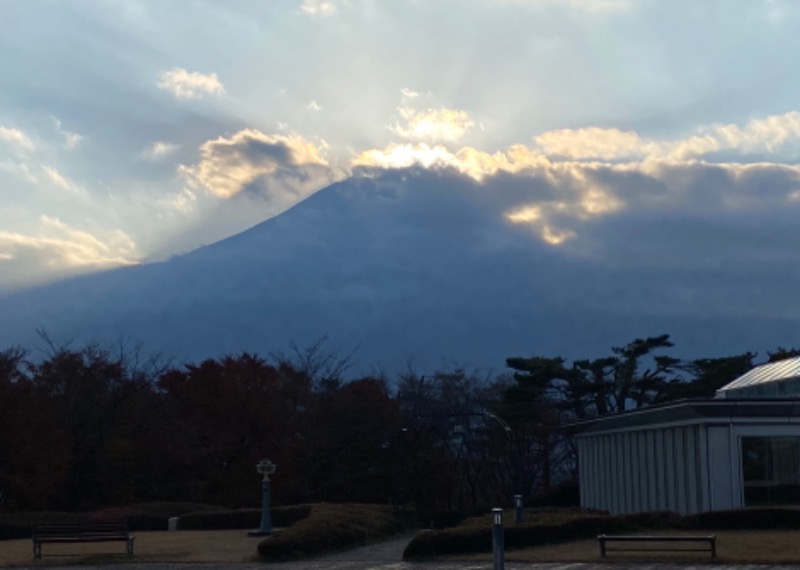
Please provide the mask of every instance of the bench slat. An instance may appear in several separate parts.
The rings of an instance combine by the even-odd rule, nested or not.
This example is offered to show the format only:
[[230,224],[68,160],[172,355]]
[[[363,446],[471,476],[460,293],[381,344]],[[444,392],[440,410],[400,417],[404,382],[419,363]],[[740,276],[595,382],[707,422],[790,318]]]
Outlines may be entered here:
[[[604,535],[600,534],[597,538],[599,544],[601,556],[606,557],[607,552],[622,552],[626,551],[635,552],[665,552],[669,551],[688,552],[710,552],[712,557],[716,559],[716,535],[699,536],[695,535],[685,535],[681,536],[673,535]],[[646,548],[634,547],[606,549],[606,543],[615,542],[656,543],[660,542],[673,543],[683,543],[708,542],[708,548],[703,549],[699,548],[674,547],[666,548],[656,548],[652,546]]]
[[104,542],[121,541],[126,542],[127,554],[133,555],[133,545],[135,538],[129,534],[127,522],[117,522],[55,523],[37,523],[32,526],[32,535],[35,558],[41,558],[41,545],[45,543],[63,543]]

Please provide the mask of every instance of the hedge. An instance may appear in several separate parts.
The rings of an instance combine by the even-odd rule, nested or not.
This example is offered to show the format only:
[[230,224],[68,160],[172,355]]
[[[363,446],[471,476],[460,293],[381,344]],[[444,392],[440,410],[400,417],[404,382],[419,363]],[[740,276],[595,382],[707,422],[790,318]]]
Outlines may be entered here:
[[[237,529],[257,529],[260,525],[262,513],[261,509],[239,509],[224,511],[193,513],[179,517],[178,530],[214,530]],[[275,507],[271,509],[272,522],[274,527],[288,527],[309,516],[312,508],[308,505],[296,505],[294,506]]]
[[380,539],[417,526],[416,515],[412,513],[396,513],[392,507],[384,505],[352,504],[323,504],[312,504],[310,515],[282,532],[261,541],[258,546],[259,556],[266,561],[280,561],[296,559],[355,546]]
[[221,507],[199,503],[179,502],[150,502],[121,507],[111,507],[90,512],[80,513],[53,511],[6,513],[0,514],[0,540],[31,538],[31,525],[38,522],[59,523],[73,523],[91,521],[120,520],[125,518],[131,531],[167,530],[169,518],[190,512],[203,511],[219,511]]
[[[674,527],[681,519],[680,515],[670,512],[657,512],[615,516],[587,513],[573,512],[572,516],[562,516],[561,522],[530,522],[519,525],[509,525],[504,528],[505,546],[512,549],[592,537],[602,533],[618,533]],[[427,531],[416,535],[404,550],[403,560],[423,559],[437,556],[491,551],[491,525],[487,517],[485,524],[479,525],[473,520],[458,527],[439,531]]]
[[787,529],[794,530],[800,527],[800,510],[789,508],[749,508],[743,509],[707,512],[684,516],[679,523],[677,528],[689,530],[695,529],[706,530],[770,529]]

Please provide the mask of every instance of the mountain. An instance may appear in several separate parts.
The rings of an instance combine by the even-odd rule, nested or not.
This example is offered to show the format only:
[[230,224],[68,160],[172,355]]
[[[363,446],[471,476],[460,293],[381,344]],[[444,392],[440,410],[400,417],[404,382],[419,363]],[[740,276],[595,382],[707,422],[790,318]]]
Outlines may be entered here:
[[[637,337],[671,333],[679,356],[713,356],[790,344],[797,338],[797,320],[768,312],[740,311],[726,303],[719,273],[670,265],[625,263],[623,251],[617,260],[544,243],[529,226],[510,224],[505,216],[510,204],[521,204],[530,191],[530,181],[495,181],[491,188],[450,171],[402,170],[355,177],[325,188],[288,211],[229,238],[169,260],[93,274],[0,297],[0,345],[36,345],[35,329],[44,329],[55,338],[106,342],[122,336],[142,340],[147,348],[184,361],[249,350],[263,354],[286,350],[291,342],[302,347],[327,334],[329,347],[346,353],[358,346],[353,358],[357,371],[397,370],[412,362],[420,372],[454,364],[502,369],[507,355],[560,354],[568,358],[599,356]],[[624,230],[649,235],[637,225]]]

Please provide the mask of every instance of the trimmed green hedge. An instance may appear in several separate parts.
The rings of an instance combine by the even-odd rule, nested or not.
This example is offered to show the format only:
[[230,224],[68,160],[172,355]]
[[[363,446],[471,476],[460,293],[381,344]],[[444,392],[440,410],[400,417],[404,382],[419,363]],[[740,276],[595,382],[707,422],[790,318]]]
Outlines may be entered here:
[[800,509],[782,508],[750,508],[744,509],[704,512],[683,517],[677,527],[681,529],[722,530],[755,529],[786,529],[795,530],[800,527]]
[[52,511],[9,513],[0,513],[0,540],[31,538],[31,525],[38,522],[59,523],[57,522],[74,523],[87,521],[126,520],[131,531],[168,530],[168,518],[182,515],[189,512],[206,511],[220,511],[221,507],[199,503],[179,502],[150,502],[121,507],[112,507],[85,513],[79,513]]
[[258,546],[259,556],[266,561],[281,561],[301,558],[363,544],[417,527],[416,515],[412,513],[396,513],[392,507],[384,505],[352,504],[323,504],[312,504],[310,515],[282,532],[265,539]]
[[[238,509],[213,512],[193,513],[181,516],[178,522],[178,530],[214,530],[237,529],[258,529],[261,522],[261,509]],[[276,507],[271,509],[272,523],[274,527],[288,527],[309,516],[312,508],[308,505],[296,505],[292,506]]]
[[[680,515],[670,512],[657,512],[615,516],[583,513],[579,511],[562,513],[560,522],[556,512],[542,513],[550,515],[540,519],[548,522],[530,522],[520,525],[506,525],[504,530],[505,544],[506,548],[514,549],[592,537],[604,533],[609,534],[668,528],[673,528],[681,519]],[[455,528],[438,531],[428,531],[418,534],[407,546],[403,555],[404,560],[421,559],[445,555],[486,552],[491,552],[491,522],[489,517],[482,517],[483,524],[479,525],[472,519]],[[513,520],[513,510],[505,514],[505,520]]]

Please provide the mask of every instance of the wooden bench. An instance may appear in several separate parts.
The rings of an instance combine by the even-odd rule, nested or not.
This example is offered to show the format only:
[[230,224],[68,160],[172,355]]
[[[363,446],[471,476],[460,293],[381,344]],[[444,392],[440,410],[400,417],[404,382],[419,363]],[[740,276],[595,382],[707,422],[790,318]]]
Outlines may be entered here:
[[[712,558],[716,558],[716,535],[701,536],[691,535],[680,536],[676,535],[672,536],[654,535],[606,535],[600,534],[597,538],[599,544],[601,556],[605,558],[608,552],[621,551],[649,552],[666,551],[699,552],[710,552]],[[636,547],[616,548],[607,551],[606,544],[610,542],[645,543],[655,543],[664,542],[672,544],[678,543],[678,548],[670,548]],[[690,548],[685,545],[689,543],[707,543],[709,548],[701,548],[693,546]]]
[[135,537],[130,535],[126,521],[120,522],[57,523],[51,524],[35,523],[32,528],[32,534],[34,554],[35,559],[41,559],[41,546],[45,543],[77,543],[100,542],[121,541],[126,542],[127,554],[132,557]]

